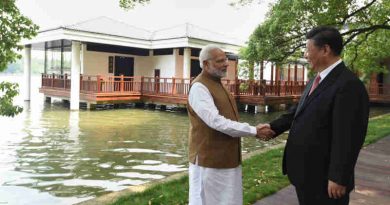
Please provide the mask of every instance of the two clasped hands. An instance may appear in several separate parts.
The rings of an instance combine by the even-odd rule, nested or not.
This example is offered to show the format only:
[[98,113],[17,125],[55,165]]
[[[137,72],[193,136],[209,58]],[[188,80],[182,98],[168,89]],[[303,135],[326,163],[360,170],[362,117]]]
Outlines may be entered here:
[[267,141],[271,139],[272,139],[275,134],[275,133],[271,128],[269,124],[259,124],[256,126],[257,132],[256,138],[261,139],[259,140]]

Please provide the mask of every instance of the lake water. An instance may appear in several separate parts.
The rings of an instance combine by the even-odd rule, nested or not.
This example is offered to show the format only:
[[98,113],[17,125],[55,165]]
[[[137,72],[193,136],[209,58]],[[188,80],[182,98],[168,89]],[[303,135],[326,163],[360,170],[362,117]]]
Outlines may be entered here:
[[[32,98],[30,103],[25,103],[20,95],[15,102],[24,107],[24,112],[13,118],[5,117],[0,117],[0,204],[72,204],[111,192],[163,178],[175,173],[187,170],[187,144],[189,124],[187,113],[130,108],[110,110],[70,112],[62,103],[58,102],[51,104],[44,103],[43,96],[37,92],[40,81],[39,76],[33,78]],[[282,113],[260,114],[253,114],[241,113],[241,121],[247,122],[254,125],[274,119]],[[283,138],[264,143],[251,138],[243,138],[243,152],[249,152],[263,147],[282,142]],[[5,80],[21,82],[22,77],[18,76],[6,77],[0,75],[0,81]],[[390,112],[389,108],[376,108],[372,111],[375,115],[384,112]]]
[[[50,104],[44,103],[43,96],[37,92],[40,81],[39,76],[33,78],[32,98],[30,103],[24,103],[22,92],[15,103],[24,107],[24,112],[13,118],[5,117],[0,117],[1,136],[0,141],[0,203],[5,202],[9,204],[69,204],[78,202],[104,194],[165,177],[175,173],[187,170],[187,146],[189,123],[186,113],[131,108],[110,110],[70,112],[60,101]],[[280,139],[266,143],[262,143],[252,138],[244,138],[243,143],[243,152],[247,152],[261,148],[270,144],[280,143],[284,139]],[[252,124],[256,124],[275,118],[278,114],[257,115],[242,113],[241,120]],[[0,80],[8,80],[16,82],[21,82],[23,78],[17,76],[3,77]]]

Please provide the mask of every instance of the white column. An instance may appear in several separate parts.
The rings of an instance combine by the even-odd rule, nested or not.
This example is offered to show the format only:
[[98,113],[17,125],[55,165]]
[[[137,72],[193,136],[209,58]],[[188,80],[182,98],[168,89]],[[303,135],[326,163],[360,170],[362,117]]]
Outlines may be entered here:
[[179,78],[182,76],[179,76],[179,72],[180,74],[178,59],[179,61],[179,49],[175,48],[177,49],[173,49],[173,53],[175,66],[175,70],[173,78],[174,77],[179,77]]
[[191,62],[190,60],[191,56],[191,52],[190,48],[184,48],[183,65],[183,78],[190,78],[191,70],[190,71],[191,67]]
[[31,95],[31,45],[26,45],[24,48],[24,53],[23,57],[24,61],[24,77],[25,81],[24,90],[25,95],[24,98],[25,101],[30,101]]
[[81,67],[80,60],[80,46],[81,48],[80,42],[72,41],[72,56],[71,75],[71,86],[70,105],[70,109],[73,110],[79,110],[80,87],[80,71]]
[[81,45],[81,51],[80,55],[81,67],[80,73],[83,74],[84,74],[85,70],[84,63],[85,65],[84,61],[86,49],[86,45],[87,44],[83,43]]

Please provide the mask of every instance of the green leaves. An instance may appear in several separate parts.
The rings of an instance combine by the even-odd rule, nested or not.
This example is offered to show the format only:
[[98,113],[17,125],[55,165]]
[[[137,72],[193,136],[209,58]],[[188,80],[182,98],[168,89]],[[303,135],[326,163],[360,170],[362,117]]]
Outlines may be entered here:
[[2,71],[7,67],[8,63],[16,62],[14,61],[22,56],[15,51],[23,49],[18,43],[24,38],[28,39],[31,38],[37,34],[38,26],[34,24],[30,19],[22,15],[19,10],[15,5],[15,0],[2,0],[0,3],[0,50],[3,52],[0,52],[0,71]]
[[[388,42],[390,30],[390,1],[370,0],[358,1],[360,0],[331,0],[327,1],[317,0],[278,0],[269,12],[265,21],[255,29],[248,42],[248,48],[245,48],[251,52],[242,52],[244,59],[257,61],[266,60],[281,63],[285,63],[289,61],[294,61],[298,58],[302,58],[306,39],[305,34],[312,28],[319,25],[330,25],[340,29],[344,39],[345,45],[344,59],[351,68],[367,73],[384,71],[384,67],[381,61],[385,58],[390,56],[390,47]],[[251,2],[254,0],[246,0],[245,3]]]
[[120,7],[126,10],[129,10],[134,8],[137,4],[144,5],[150,2],[150,0],[119,0],[119,3]]
[[[15,5],[15,0],[1,0],[0,3],[0,71],[5,70],[8,64],[14,62],[22,56],[16,52],[22,49],[22,46],[18,43],[24,38],[31,38],[37,34],[38,26],[34,24],[30,19],[22,15],[19,10]],[[3,94],[0,98],[0,115],[13,116],[21,112],[22,112],[22,108],[18,106],[13,106],[13,99],[18,93],[17,89],[19,85],[6,82],[2,82],[0,85],[0,89]]]
[[0,115],[9,116],[13,117],[23,111],[23,108],[16,106],[13,105],[13,98],[18,95],[18,84],[14,83],[6,82],[1,82],[0,85]]

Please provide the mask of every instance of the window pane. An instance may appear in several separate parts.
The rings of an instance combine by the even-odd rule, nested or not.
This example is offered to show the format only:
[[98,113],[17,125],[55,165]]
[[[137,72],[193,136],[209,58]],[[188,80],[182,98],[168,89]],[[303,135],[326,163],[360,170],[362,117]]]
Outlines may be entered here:
[[71,58],[72,54],[70,50],[71,49],[66,49],[66,48],[65,46],[63,53],[63,73],[66,74],[70,74],[71,70]]
[[46,55],[47,63],[47,69],[46,69],[48,74],[53,74],[51,73],[57,74],[61,74],[61,49],[59,48],[54,48],[52,49],[47,49]]

